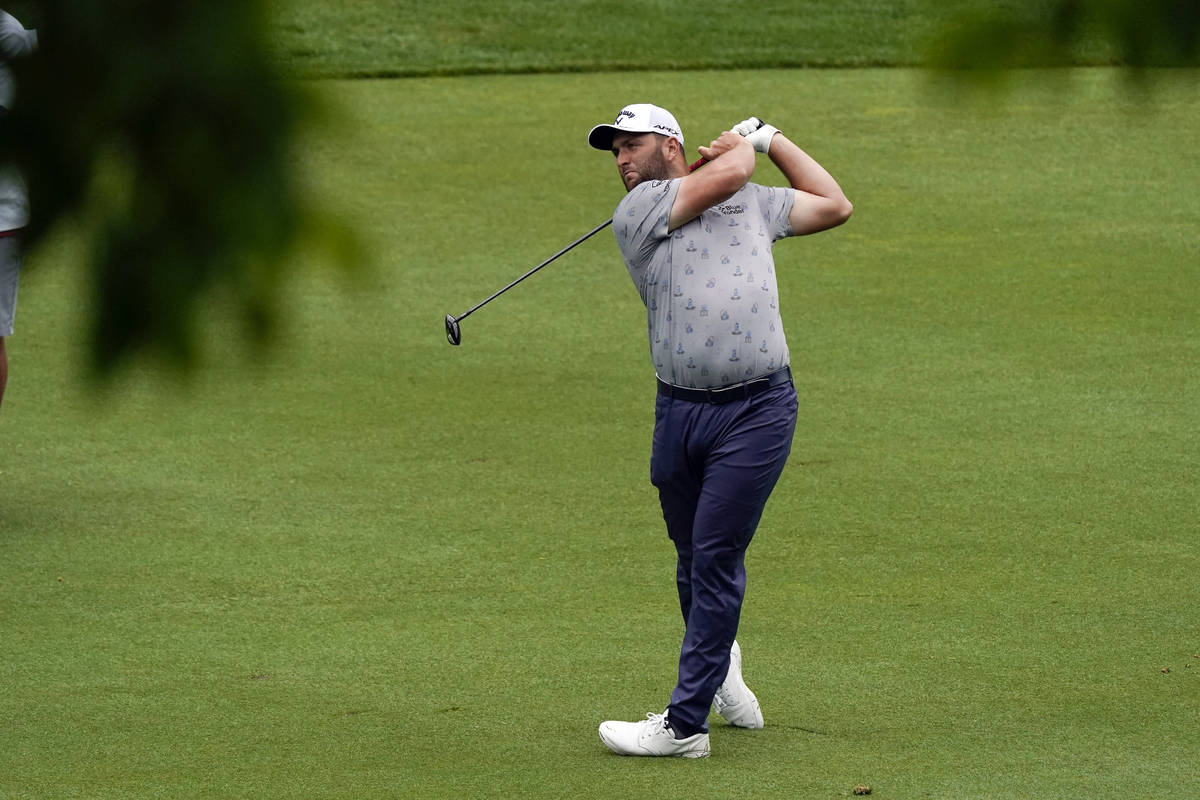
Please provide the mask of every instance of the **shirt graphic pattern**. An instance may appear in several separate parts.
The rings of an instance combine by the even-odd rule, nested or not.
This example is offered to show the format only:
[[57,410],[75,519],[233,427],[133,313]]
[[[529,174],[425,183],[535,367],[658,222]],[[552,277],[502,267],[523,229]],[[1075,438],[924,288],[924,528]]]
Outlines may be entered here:
[[643,182],[630,191],[614,211],[614,234],[631,277],[646,306],[650,354],[658,377],[669,384],[691,388],[716,388],[760,377],[789,365],[789,355],[781,317],[772,250],[773,242],[793,234],[788,219],[794,199],[793,191],[749,183],[728,199],[673,231],[667,232],[669,215],[681,179]]

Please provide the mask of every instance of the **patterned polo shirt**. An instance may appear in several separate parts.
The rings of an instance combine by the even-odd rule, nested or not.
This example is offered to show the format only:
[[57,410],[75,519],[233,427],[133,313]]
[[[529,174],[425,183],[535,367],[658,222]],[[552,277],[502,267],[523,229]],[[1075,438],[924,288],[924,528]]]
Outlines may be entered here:
[[789,354],[783,328],[772,251],[773,242],[793,234],[788,218],[795,196],[792,190],[748,183],[733,196],[671,232],[667,230],[670,211],[682,179],[642,182],[625,196],[614,213],[613,231],[631,277],[646,307],[650,353],[658,378],[668,383],[687,388],[717,388],[760,377],[789,365]]

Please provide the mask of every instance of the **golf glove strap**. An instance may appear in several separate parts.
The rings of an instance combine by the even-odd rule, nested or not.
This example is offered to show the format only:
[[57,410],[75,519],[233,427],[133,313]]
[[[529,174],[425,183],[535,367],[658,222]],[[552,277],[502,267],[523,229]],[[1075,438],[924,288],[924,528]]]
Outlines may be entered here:
[[752,145],[757,152],[767,154],[773,137],[779,130],[775,127],[764,122],[760,118],[751,117],[733,126],[732,131],[746,138]]

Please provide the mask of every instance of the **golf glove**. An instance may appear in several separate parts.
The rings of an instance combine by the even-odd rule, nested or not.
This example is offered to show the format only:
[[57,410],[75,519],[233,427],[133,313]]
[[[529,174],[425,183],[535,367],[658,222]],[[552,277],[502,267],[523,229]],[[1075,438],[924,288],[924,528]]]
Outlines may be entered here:
[[732,131],[746,138],[752,145],[757,152],[764,154],[768,153],[771,141],[774,135],[779,132],[777,128],[764,122],[760,118],[751,117],[733,126]]

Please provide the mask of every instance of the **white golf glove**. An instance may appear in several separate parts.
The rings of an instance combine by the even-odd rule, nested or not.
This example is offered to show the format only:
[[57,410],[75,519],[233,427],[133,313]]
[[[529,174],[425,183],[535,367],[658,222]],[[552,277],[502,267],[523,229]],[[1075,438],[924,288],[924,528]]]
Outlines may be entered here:
[[764,122],[759,117],[751,117],[734,126],[731,130],[747,139],[758,153],[768,154],[771,141],[774,135],[780,132],[777,128]]

